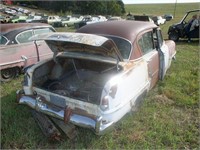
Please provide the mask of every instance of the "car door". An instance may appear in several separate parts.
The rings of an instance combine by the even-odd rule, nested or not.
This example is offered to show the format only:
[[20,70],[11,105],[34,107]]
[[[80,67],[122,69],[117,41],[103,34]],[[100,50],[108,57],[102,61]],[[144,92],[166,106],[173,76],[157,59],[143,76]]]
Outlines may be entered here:
[[33,29],[29,29],[31,30],[27,30],[20,33],[15,37],[16,42],[19,44],[19,48],[15,48],[16,50],[15,57],[20,57],[18,58],[14,58],[17,59],[21,59],[23,60],[25,64],[24,65],[25,67],[33,64],[37,62],[38,61],[38,57],[36,49],[36,47],[33,41],[30,40],[30,36],[31,38],[34,34]]
[[170,59],[170,52],[168,47],[165,43],[162,36],[161,30],[157,29],[154,32],[155,36],[154,38],[156,41],[157,46],[156,46],[159,52],[159,58],[160,60],[159,69],[160,70],[159,77],[162,81],[163,80],[167,70],[169,67],[171,62]]
[[143,59],[148,63],[148,71],[150,83],[150,88],[154,87],[159,78],[159,54],[154,43],[153,35],[153,31],[148,31],[144,33],[139,37],[138,43],[140,50],[141,50]]

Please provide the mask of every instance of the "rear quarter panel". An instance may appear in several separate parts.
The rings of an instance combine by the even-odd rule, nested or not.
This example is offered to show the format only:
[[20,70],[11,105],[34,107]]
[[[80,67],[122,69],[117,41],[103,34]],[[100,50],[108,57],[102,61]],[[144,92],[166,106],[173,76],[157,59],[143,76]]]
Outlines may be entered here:
[[137,98],[140,95],[146,90],[148,90],[150,86],[150,84],[148,76],[148,72],[147,63],[142,59],[139,60],[130,62],[130,63],[124,65],[124,72],[118,76],[113,77],[105,86],[105,90],[103,90],[102,97],[102,98],[106,95],[106,91],[108,92],[110,87],[114,85],[117,85],[117,91],[115,95],[109,96],[109,108],[107,111],[103,111],[102,113],[105,119],[109,120],[113,120],[117,121],[122,117],[128,112],[130,111],[132,106],[134,106]]
[[[14,67],[26,67],[30,65],[34,64],[39,61],[38,60],[37,52],[35,44],[33,42],[29,42],[29,43],[16,44],[12,45],[8,45],[0,47],[0,69],[2,69]],[[38,49],[40,57],[40,60],[43,60],[52,57],[53,55],[52,51],[49,48],[44,41],[40,41],[38,44]],[[21,57],[27,58],[27,60],[26,60]]]

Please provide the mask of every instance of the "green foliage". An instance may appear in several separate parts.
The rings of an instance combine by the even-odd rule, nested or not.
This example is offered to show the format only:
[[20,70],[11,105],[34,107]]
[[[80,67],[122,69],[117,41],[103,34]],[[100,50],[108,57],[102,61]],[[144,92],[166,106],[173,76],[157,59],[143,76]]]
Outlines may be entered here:
[[26,4],[30,6],[33,5],[43,9],[55,11],[53,12],[65,12],[69,11],[73,13],[73,14],[92,15],[121,15],[125,13],[125,11],[124,4],[122,0],[113,0],[105,1],[107,0],[101,1],[60,1],[52,1],[54,0],[48,1],[34,1],[28,0],[24,1],[20,1],[17,3]]

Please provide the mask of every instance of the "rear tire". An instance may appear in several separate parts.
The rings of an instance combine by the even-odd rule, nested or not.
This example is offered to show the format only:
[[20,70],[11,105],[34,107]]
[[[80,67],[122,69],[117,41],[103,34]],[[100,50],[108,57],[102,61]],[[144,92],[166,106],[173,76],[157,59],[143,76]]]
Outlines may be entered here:
[[10,81],[16,77],[19,73],[20,72],[19,68],[15,67],[16,68],[10,68],[1,70],[0,73],[0,81],[2,82],[6,82]]
[[179,36],[177,32],[172,32],[170,33],[169,34],[169,39],[177,42],[179,40]]

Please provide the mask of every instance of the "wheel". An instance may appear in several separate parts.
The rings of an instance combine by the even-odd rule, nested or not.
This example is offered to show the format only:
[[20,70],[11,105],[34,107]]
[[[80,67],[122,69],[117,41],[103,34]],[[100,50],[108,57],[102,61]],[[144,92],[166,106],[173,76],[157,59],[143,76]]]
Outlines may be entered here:
[[169,35],[169,39],[174,41],[178,41],[179,40],[179,36],[177,32],[171,32]]
[[11,80],[16,77],[19,73],[19,69],[17,68],[9,68],[7,69],[1,70],[0,75],[0,81],[3,82],[7,82]]

